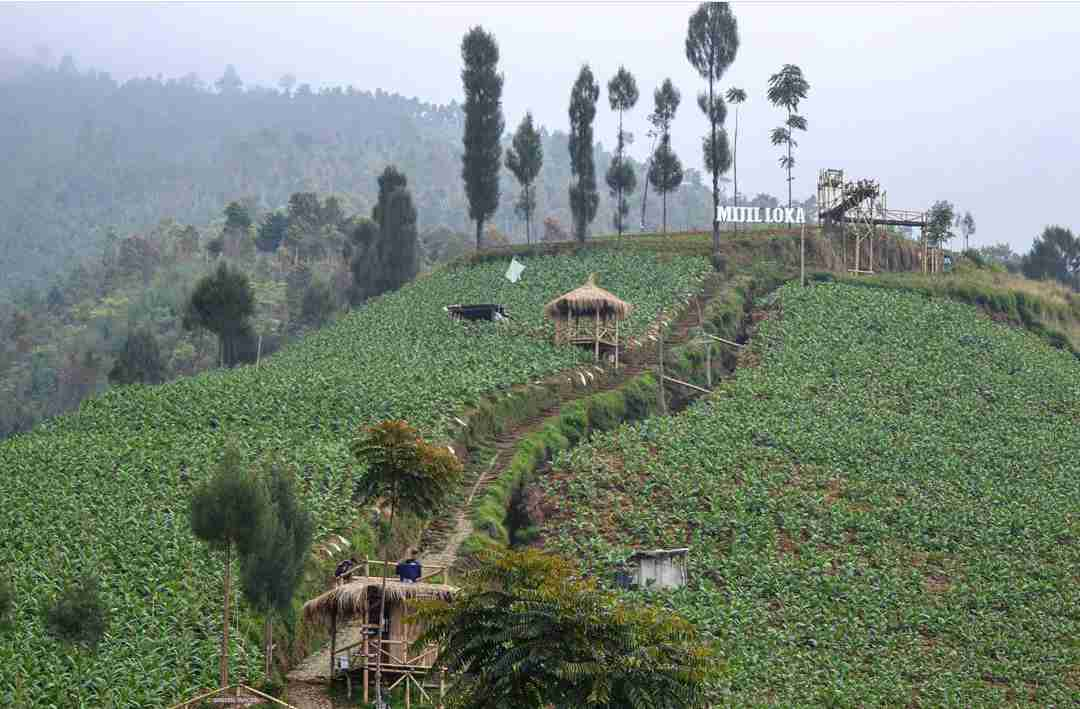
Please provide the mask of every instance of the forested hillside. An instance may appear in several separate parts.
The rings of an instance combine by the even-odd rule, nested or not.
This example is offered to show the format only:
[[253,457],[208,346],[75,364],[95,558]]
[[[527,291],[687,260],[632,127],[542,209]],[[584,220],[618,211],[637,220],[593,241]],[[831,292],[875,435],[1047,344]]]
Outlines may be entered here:
[[[78,70],[70,58],[53,68],[15,63],[8,57],[0,74],[0,154],[5,166],[0,179],[0,291],[33,283],[44,287],[64,263],[99,251],[110,229],[122,236],[149,228],[167,218],[201,227],[217,216],[228,201],[245,200],[262,210],[283,206],[291,194],[302,191],[338,194],[359,213],[369,210],[375,199],[375,176],[391,162],[409,176],[421,232],[440,226],[469,233],[469,221],[461,175],[461,142],[464,119],[460,105],[436,105],[390,93],[345,87],[319,89],[283,81],[281,88],[246,87],[232,67],[210,87],[192,75],[176,79],[146,78],[119,83],[104,72]],[[536,225],[551,217],[567,228],[571,221],[566,191],[570,178],[567,136],[558,125],[541,130],[545,158],[536,191]],[[682,187],[668,197],[668,222],[673,228],[709,225],[710,193],[696,170],[688,170]],[[519,188],[505,168],[500,178],[502,197],[492,225],[522,241],[525,231],[512,205]],[[602,188],[594,232],[610,231],[612,215],[609,192]],[[596,156],[598,174],[605,174],[612,155],[601,148]],[[647,222],[658,224],[660,204],[653,198]],[[633,225],[640,220],[640,200],[631,211]],[[507,116],[507,125],[516,125],[519,116]]]

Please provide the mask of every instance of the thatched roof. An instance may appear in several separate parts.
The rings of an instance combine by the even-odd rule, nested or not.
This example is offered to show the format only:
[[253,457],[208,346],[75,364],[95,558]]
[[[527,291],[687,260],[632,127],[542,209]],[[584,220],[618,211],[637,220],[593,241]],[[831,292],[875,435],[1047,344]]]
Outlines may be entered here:
[[[336,606],[339,620],[363,613],[365,596],[373,586],[377,594],[383,583],[382,577],[354,577],[351,581],[336,587],[305,603],[303,607],[304,620],[312,622],[328,623]],[[408,583],[386,579],[386,600],[392,602],[418,599],[425,600],[450,600],[458,588],[443,584],[419,583]]]
[[546,305],[544,309],[545,313],[548,317],[555,318],[565,317],[569,314],[578,315],[594,315],[598,313],[605,315],[614,315],[621,320],[627,318],[634,307],[607,291],[597,286],[595,282],[595,274],[590,274],[586,283],[580,287],[553,300]]

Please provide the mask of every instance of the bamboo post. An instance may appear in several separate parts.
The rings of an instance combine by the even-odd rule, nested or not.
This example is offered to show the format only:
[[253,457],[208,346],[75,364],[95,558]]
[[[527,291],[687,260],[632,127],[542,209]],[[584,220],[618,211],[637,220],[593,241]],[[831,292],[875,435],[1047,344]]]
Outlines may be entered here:
[[443,701],[445,696],[445,668],[440,668],[439,693],[440,701],[439,705],[439,709],[445,709],[445,705]]
[[[363,674],[363,700],[365,704],[369,702],[369,654],[370,648],[368,635],[365,627],[362,650],[364,659]],[[368,619],[366,598],[365,600],[365,626]]]
[[594,331],[594,361],[599,362],[599,342],[600,332],[599,321],[600,323],[599,314],[599,310],[597,310],[595,318]]
[[337,605],[335,605],[331,617],[331,641],[330,664],[330,672],[329,676],[332,684],[334,676],[334,664],[336,652],[337,611]]
[[666,414],[666,403],[664,389],[664,375],[663,324],[661,324],[658,333],[658,364],[659,368],[658,387],[658,403],[660,414]]
[[619,366],[619,320],[616,316],[615,325],[615,369],[618,370]]
[[406,709],[411,709],[411,674],[406,676],[405,687],[405,705]]

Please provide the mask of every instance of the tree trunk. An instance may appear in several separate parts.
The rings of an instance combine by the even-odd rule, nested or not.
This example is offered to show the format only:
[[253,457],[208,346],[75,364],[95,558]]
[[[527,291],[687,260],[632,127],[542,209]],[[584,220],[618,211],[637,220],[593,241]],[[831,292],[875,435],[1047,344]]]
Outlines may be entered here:
[[[738,118],[739,108],[736,103],[735,127],[732,156],[733,158],[733,186],[734,192],[733,199],[736,213],[738,210],[737,163]],[[734,223],[735,232],[737,236],[739,223],[737,217]]]
[[381,590],[379,602],[379,626],[376,644],[376,667],[375,684],[376,706],[380,709],[384,706],[382,696],[382,669],[383,647],[382,641],[385,609],[385,594],[387,578],[388,556],[388,550],[389,544],[392,540],[393,525],[396,508],[396,503],[391,505],[391,512],[387,540],[384,544],[381,585]]
[[269,611],[265,620],[264,634],[265,675],[268,681],[271,677],[272,671],[273,643],[272,636],[272,618],[271,611]]
[[225,548],[224,602],[223,607],[223,626],[219,673],[220,677],[220,687],[226,687],[229,683],[229,637],[231,582],[231,543],[227,542]]
[[622,157],[624,148],[623,141],[623,112],[620,107],[619,114],[619,131],[617,144],[618,148],[618,153],[616,157],[617,165],[617,174],[619,179],[617,193],[616,213],[618,237],[621,241],[624,226],[623,203],[623,185],[621,179],[621,175]]
[[666,199],[667,193],[666,191],[662,193],[662,214],[663,234],[667,235],[666,222]]
[[[719,174],[717,162],[714,158],[712,167],[713,187],[713,198],[714,212],[712,220],[712,246],[714,267],[719,262],[720,246],[720,239],[718,219],[718,207],[719,203],[718,194],[718,182]],[[715,116],[713,109],[714,80],[710,71],[709,84],[709,114],[711,130],[711,150],[715,150],[717,137]]]
[[[788,163],[787,167],[788,177],[788,190],[789,194],[788,205],[789,210],[792,206],[792,189],[791,166],[792,136],[792,129],[789,121],[787,146],[788,148]],[[789,119],[792,114],[791,110],[789,108]]]
[[478,219],[476,222],[476,250],[479,251],[482,247],[482,232],[483,220]]
[[533,209],[531,206],[531,201],[530,186],[525,184],[526,199],[526,203],[528,207],[525,214],[527,244],[531,244],[531,218]]

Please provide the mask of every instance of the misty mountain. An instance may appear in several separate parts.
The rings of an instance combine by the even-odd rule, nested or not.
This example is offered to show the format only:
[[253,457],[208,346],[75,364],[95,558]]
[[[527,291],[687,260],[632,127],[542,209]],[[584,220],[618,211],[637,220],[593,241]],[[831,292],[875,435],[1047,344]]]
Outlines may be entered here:
[[[463,112],[458,104],[437,105],[383,91],[361,91],[350,86],[319,89],[284,79],[278,88],[247,87],[232,66],[210,87],[196,77],[135,79],[120,83],[103,71],[80,71],[69,56],[53,68],[8,56],[0,58],[0,157],[7,168],[0,175],[0,289],[45,283],[65,265],[99,252],[106,234],[147,230],[166,218],[201,226],[220,217],[222,205],[237,198],[266,209],[283,206],[294,191],[341,194],[344,203],[357,212],[368,210],[375,200],[375,175],[392,162],[407,175],[414,190],[421,230],[442,226],[467,233],[470,229],[460,171]],[[551,216],[568,228],[570,221],[566,192],[570,177],[566,134],[544,130],[545,164],[538,181],[536,224]],[[698,175],[688,174],[684,187],[668,198],[669,223],[676,228],[708,226],[710,198]],[[518,186],[504,169],[500,207],[491,224],[515,240],[524,240],[524,227],[512,207]],[[610,197],[602,190],[600,208],[592,229],[597,234],[611,231]],[[597,173],[603,176],[611,156],[598,144]],[[659,203],[653,198],[647,223],[657,226]],[[508,132],[521,116],[506,116]],[[641,219],[635,207],[630,223]]]

